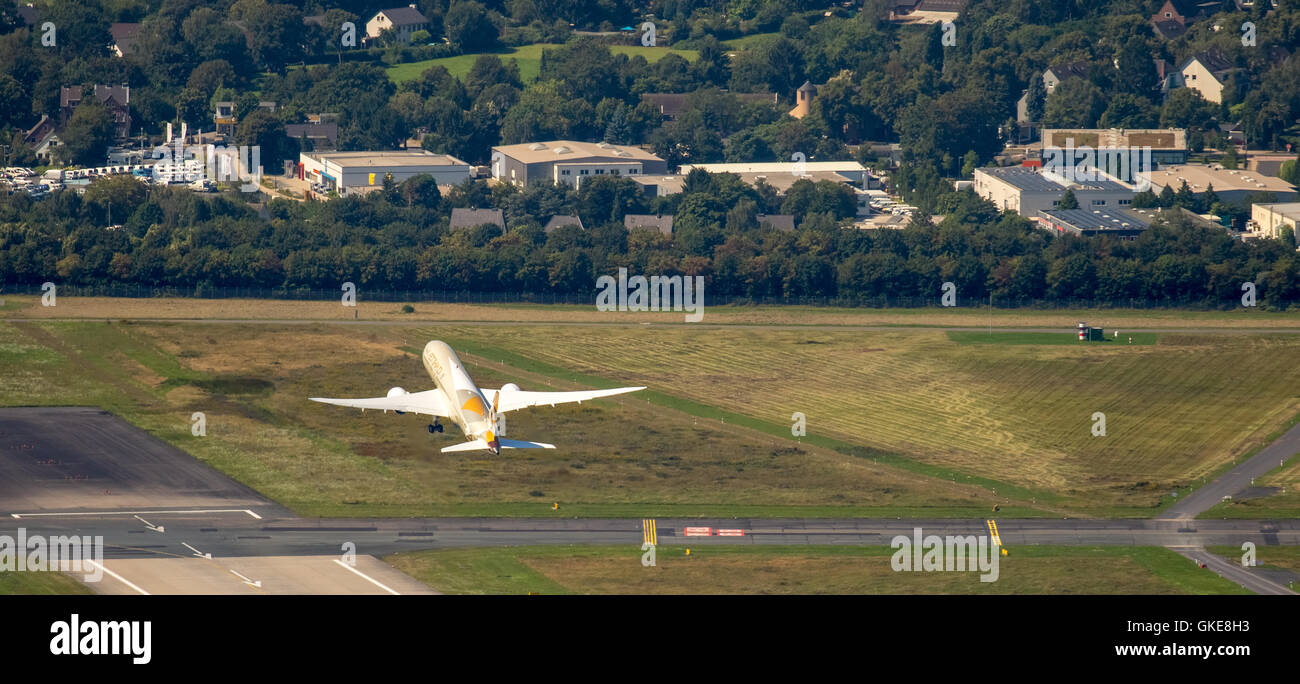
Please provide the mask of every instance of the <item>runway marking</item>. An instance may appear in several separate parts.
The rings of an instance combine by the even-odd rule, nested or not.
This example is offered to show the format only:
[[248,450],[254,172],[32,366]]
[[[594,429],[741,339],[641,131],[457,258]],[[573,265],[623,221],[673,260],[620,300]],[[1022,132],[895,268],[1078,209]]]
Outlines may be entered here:
[[400,593],[390,588],[349,565],[338,559],[333,559],[333,562],[356,574],[364,579],[393,595],[400,595]]
[[196,549],[187,543],[182,543],[182,545],[189,549],[193,552],[195,557],[204,558],[211,560],[212,558],[212,553],[207,553],[205,554],[200,552]]
[[263,583],[259,580],[255,582],[246,576],[232,569],[227,569],[233,574],[240,578],[244,584],[260,589],[261,589]]
[[12,517],[16,519],[27,517],[56,517],[89,516],[127,515],[137,516],[141,514],[193,514],[216,513],[245,513],[256,519],[261,520],[261,516],[248,509],[206,509],[202,510],[122,511],[87,512],[16,513],[10,513]]
[[657,545],[657,529],[655,519],[643,519],[642,521],[644,542],[653,545]]
[[106,573],[125,584],[132,589],[143,595],[150,595],[150,593],[129,581],[117,573],[109,569],[104,565],[91,560],[86,560],[82,562],[97,567]]
[[996,522],[990,518],[987,523],[992,541],[994,545],[1001,547],[1002,543],[998,531]]

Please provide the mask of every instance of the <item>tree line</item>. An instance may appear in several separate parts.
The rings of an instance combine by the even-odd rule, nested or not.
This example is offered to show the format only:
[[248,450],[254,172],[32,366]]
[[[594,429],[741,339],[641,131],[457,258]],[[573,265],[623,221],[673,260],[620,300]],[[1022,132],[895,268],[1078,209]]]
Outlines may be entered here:
[[[1010,212],[1001,213],[968,190],[943,197],[944,219],[937,224],[920,214],[901,230],[859,230],[843,227],[854,206],[837,183],[800,181],[785,198],[741,182],[737,176],[697,171],[679,195],[648,200],[630,179],[596,178],[578,190],[545,184],[526,188],[469,181],[442,194],[427,175],[385,185],[380,191],[323,202],[270,201],[266,206],[251,205],[242,193],[206,196],[179,189],[146,186],[130,178],[97,179],[83,195],[63,190],[37,202],[22,193],[0,198],[0,282],[30,284],[52,281],[66,284],[334,289],[348,280],[368,289],[554,293],[593,293],[597,278],[625,267],[635,274],[704,276],[709,295],[760,298],[836,297],[863,298],[937,297],[941,283],[952,281],[963,299],[1028,302],[1034,300],[1140,300],[1171,305],[1236,306],[1243,282],[1255,282],[1262,306],[1283,308],[1300,305],[1300,263],[1292,240],[1242,241],[1223,230],[1194,225],[1176,215],[1158,220],[1135,240],[1055,235]],[[456,207],[502,208],[508,229],[487,225],[450,230],[449,214]],[[624,229],[624,215],[648,211],[674,215],[674,234]],[[783,232],[756,221],[759,213],[794,213],[798,229]],[[577,214],[585,224],[544,231],[540,222],[556,214]]]

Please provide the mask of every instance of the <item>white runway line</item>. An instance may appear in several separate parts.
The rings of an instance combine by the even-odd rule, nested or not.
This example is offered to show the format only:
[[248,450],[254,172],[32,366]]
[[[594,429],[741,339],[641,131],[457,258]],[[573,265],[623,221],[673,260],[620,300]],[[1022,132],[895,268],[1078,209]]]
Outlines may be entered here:
[[193,514],[216,513],[245,513],[256,519],[261,520],[261,516],[248,509],[205,509],[203,510],[180,510],[126,511],[88,512],[57,512],[35,513],[10,513],[11,517],[18,519],[26,517],[56,517],[89,516],[127,515],[150,514]]
[[399,593],[351,566],[337,559],[333,559],[333,562],[365,579],[375,585],[393,595],[400,595]]
[[143,595],[149,595],[151,594],[100,563],[86,559],[83,563],[98,567],[106,573],[125,584],[132,589]]

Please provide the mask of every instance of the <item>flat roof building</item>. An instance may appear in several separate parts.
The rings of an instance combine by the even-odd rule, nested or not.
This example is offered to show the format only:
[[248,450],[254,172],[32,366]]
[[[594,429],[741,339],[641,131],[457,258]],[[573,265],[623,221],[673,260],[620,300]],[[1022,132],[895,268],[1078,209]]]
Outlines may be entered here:
[[975,169],[973,188],[977,194],[993,202],[998,209],[1014,211],[1026,218],[1038,218],[1041,211],[1056,209],[1067,189],[1073,191],[1080,208],[1088,210],[1125,208],[1131,205],[1135,192],[1131,186],[1104,178],[1085,181],[1069,181],[1053,173],[1028,167],[1003,167]]
[[[748,163],[718,163],[681,165],[679,173],[684,175],[695,169],[701,169],[713,173],[760,174],[773,178],[784,175],[790,177],[792,182],[798,178],[795,174],[797,164],[793,162],[752,162]],[[830,173],[838,174],[851,182],[860,183],[868,173],[866,168],[859,162],[851,160],[842,161],[817,161],[801,162],[801,169],[805,174]]]
[[1121,209],[1094,210],[1084,209],[1054,209],[1040,211],[1037,219],[1040,226],[1052,232],[1085,236],[1108,235],[1131,240],[1151,225],[1149,219],[1132,211]]
[[637,176],[652,174],[665,175],[668,163],[651,152],[632,146],[559,140],[492,147],[492,176],[498,180],[519,185],[541,182],[579,186],[584,179],[598,175]]
[[398,150],[394,151],[313,152],[300,153],[299,177],[337,192],[341,195],[364,188],[383,185],[385,177],[390,175],[397,184],[417,175],[429,175],[440,185],[447,186],[459,184],[469,178],[469,164],[449,155],[440,155],[424,150]]
[[1294,235],[1300,222],[1300,201],[1289,203],[1277,203],[1255,204],[1251,206],[1250,233],[1255,237],[1281,238],[1283,227],[1289,227]]
[[1185,180],[1193,194],[1203,194],[1212,185],[1217,196],[1224,202],[1241,202],[1251,195],[1262,193],[1272,193],[1281,201],[1297,199],[1297,191],[1295,187],[1279,178],[1244,169],[1226,169],[1219,165],[1184,164],[1167,166],[1139,175],[1150,179],[1152,191],[1158,194],[1166,187],[1177,193]]

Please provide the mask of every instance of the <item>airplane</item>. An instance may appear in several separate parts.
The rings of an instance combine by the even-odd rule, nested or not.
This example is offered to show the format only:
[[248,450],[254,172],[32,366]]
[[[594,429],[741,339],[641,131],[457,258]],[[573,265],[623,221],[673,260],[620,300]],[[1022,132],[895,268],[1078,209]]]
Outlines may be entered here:
[[[433,416],[435,421],[427,426],[430,433],[444,432],[438,418],[447,418],[464,432],[467,442],[440,449],[444,453],[484,449],[498,456],[502,449],[555,449],[554,444],[508,439],[497,436],[498,415],[533,406],[578,402],[642,390],[646,387],[628,387],[600,390],[561,392],[522,391],[517,384],[509,383],[496,390],[483,390],[477,387],[450,346],[442,341],[434,340],[425,345],[422,355],[423,365],[435,384],[435,389],[411,393],[400,387],[392,387],[385,397],[350,399],[312,397],[311,401],[356,408],[418,414]],[[489,409],[487,399],[489,393],[493,397]]]

